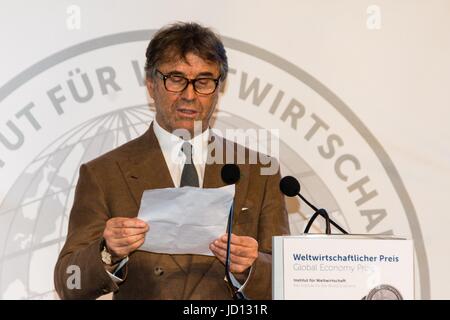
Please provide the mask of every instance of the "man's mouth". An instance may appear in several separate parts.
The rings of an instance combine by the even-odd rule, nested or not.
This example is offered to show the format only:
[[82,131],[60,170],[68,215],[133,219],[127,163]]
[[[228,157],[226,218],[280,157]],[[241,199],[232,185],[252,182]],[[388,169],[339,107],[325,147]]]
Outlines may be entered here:
[[181,108],[177,108],[176,110],[179,115],[183,117],[188,118],[194,119],[198,116],[199,112],[193,109]]

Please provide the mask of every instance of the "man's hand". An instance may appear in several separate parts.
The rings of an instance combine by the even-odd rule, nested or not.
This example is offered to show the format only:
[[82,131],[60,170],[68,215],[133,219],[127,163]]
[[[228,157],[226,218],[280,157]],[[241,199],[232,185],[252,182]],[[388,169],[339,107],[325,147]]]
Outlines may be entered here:
[[116,217],[108,220],[103,234],[108,252],[112,255],[113,259],[120,259],[126,257],[132,252],[138,249],[144,242],[146,233],[149,229],[149,226],[142,220],[135,218]]
[[[230,271],[234,273],[241,273],[247,270],[254,262],[258,256],[258,242],[254,238],[245,236],[237,236],[233,234],[231,235],[230,256]],[[210,244],[210,249],[219,260],[225,265],[226,260],[227,240],[227,235],[225,234],[220,237]]]

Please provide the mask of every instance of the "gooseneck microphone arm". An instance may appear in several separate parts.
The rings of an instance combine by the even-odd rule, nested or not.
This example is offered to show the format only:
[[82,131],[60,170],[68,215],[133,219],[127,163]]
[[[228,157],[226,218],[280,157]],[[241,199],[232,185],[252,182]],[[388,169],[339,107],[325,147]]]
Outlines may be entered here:
[[344,234],[348,234],[348,232],[346,231],[330,218],[328,212],[324,209],[323,208],[319,209],[313,205],[305,198],[299,193],[298,192],[298,196],[311,208],[315,211],[316,217],[313,215],[305,229],[305,233],[308,233],[311,226],[318,214],[322,216],[326,219],[327,223],[326,228],[326,233],[330,235],[331,231],[329,225],[330,224],[334,226],[337,229]]
[[329,217],[328,212],[324,209],[322,208],[315,211],[315,212],[308,222],[308,223],[304,231],[304,233],[308,233],[312,225],[316,218],[320,215],[324,217],[326,222],[326,234],[331,234],[331,228],[330,226],[331,220]]
[[305,198],[299,193],[297,195],[311,208],[315,211],[316,211],[320,210],[318,209],[313,205]]
[[325,218],[326,222],[326,233],[329,234],[331,233],[330,224],[332,225],[345,235],[349,233],[341,227],[330,218],[328,213],[324,208],[319,209],[313,205],[305,198],[300,194],[300,185],[298,181],[295,177],[289,176],[285,176],[287,177],[282,178],[280,182],[280,189],[282,193],[289,197],[299,196],[308,206],[314,210],[314,214],[310,219],[303,233],[308,233],[311,226],[315,219],[320,215]]

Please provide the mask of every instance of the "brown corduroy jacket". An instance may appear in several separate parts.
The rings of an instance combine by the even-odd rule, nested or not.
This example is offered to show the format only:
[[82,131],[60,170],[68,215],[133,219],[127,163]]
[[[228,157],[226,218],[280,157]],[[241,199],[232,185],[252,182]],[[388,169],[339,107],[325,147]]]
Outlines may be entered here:
[[[224,280],[224,266],[216,257],[197,255],[180,255],[158,254],[138,250],[130,254],[128,263],[124,267],[124,281],[117,285],[107,273],[101,258],[103,240],[102,236],[107,220],[113,217],[137,217],[143,191],[149,189],[174,187],[169,171],[152,126],[145,134],[100,157],[81,166],[80,173],[70,217],[67,239],[56,264],[54,276],[56,289],[61,299],[93,299],[114,291],[113,299],[230,299],[231,295]],[[236,185],[233,231],[235,235],[243,235],[255,238],[259,245],[259,256],[253,265],[244,292],[250,299],[271,299],[272,236],[289,234],[288,220],[283,197],[279,190],[280,174],[261,175],[262,164],[249,164],[247,160],[245,164],[238,164],[241,171],[241,178]],[[224,186],[221,176],[222,163],[206,164],[203,188],[215,188]],[[71,289],[67,285],[68,278],[72,275],[73,265],[80,267],[80,287]],[[223,159],[230,148],[237,148],[236,144],[221,140],[224,147]]]

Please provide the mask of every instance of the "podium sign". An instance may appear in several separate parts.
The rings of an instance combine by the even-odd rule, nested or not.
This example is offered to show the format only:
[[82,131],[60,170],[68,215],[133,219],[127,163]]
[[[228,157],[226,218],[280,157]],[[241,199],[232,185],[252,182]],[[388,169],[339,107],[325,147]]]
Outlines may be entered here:
[[414,299],[414,274],[413,245],[412,241],[388,236],[356,235],[324,235],[306,234],[297,236],[285,236],[273,237],[273,299],[281,300],[285,299],[294,300],[337,299],[341,300],[360,299],[376,300],[399,299]]

